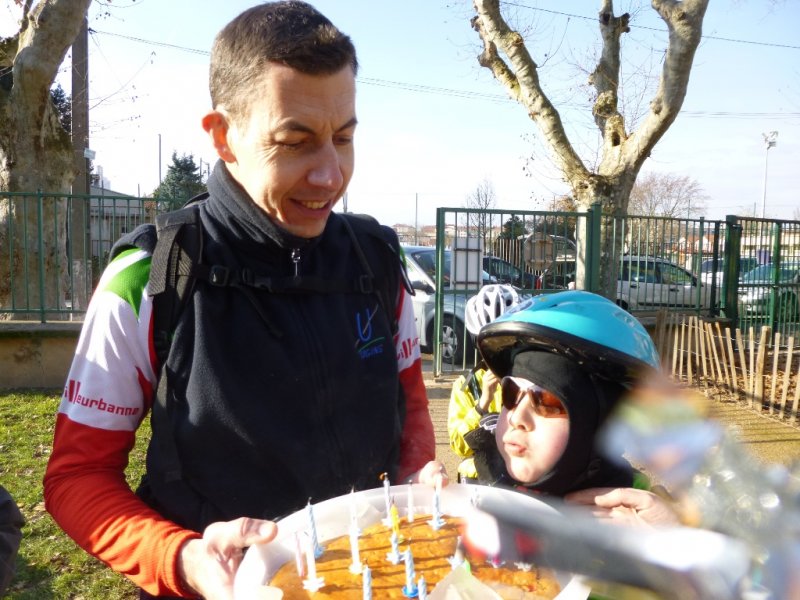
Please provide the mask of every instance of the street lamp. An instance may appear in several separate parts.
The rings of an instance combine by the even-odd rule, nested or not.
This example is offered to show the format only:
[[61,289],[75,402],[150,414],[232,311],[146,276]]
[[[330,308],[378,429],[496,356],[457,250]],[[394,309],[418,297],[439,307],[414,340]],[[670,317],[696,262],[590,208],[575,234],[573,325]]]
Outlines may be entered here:
[[767,173],[769,149],[777,145],[777,141],[778,131],[772,131],[768,133],[762,133],[765,145],[765,163],[763,189],[762,204],[761,219],[765,218],[766,195],[767,191]]

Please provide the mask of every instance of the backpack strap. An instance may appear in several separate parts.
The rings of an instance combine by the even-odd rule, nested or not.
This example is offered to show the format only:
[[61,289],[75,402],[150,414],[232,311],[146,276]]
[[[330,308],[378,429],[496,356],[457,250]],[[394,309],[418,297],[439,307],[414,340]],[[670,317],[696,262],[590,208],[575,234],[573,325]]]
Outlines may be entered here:
[[194,203],[172,212],[161,214],[156,217],[156,229],[158,240],[153,251],[148,291],[153,300],[153,342],[159,365],[163,365],[169,352],[174,328],[189,298],[195,283],[194,267],[202,262],[202,232],[199,222],[198,204]]
[[[381,307],[391,325],[393,335],[397,333],[398,329],[397,311],[398,285],[401,281],[406,290],[413,296],[414,291],[410,283],[400,251],[399,243],[395,234],[390,228],[382,226],[372,216],[349,213],[345,213],[340,215],[353,244],[354,249],[366,275],[378,284],[373,288]],[[373,261],[380,261],[382,277],[376,278],[371,263],[360,242],[356,229],[366,233],[378,243],[378,252],[369,253]]]

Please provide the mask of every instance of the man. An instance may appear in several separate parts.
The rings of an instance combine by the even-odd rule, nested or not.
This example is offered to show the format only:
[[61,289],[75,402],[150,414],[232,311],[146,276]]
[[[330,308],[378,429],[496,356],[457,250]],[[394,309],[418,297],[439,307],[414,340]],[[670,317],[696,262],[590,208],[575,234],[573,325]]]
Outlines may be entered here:
[[[434,438],[422,378],[413,312],[401,279],[397,239],[389,230],[332,213],[352,175],[354,159],[356,54],[351,41],[310,5],[300,2],[272,2],[245,11],[220,31],[211,53],[210,88],[213,108],[202,122],[220,158],[208,183],[209,196],[197,209],[202,230],[203,264],[224,266],[232,281],[198,281],[178,321],[161,376],[153,348],[150,253],[131,245],[111,261],[93,297],[58,414],[53,451],[45,478],[46,506],[61,527],[85,549],[130,578],[143,589],[142,597],[232,598],[231,585],[244,547],[273,539],[276,530],[272,521],[312,502],[379,485],[379,474],[386,471],[395,482],[405,481],[434,458]],[[138,426],[152,405],[153,438],[148,448],[147,475],[135,496],[123,474]],[[366,259],[373,284],[342,292],[341,282],[364,281]],[[385,308],[375,287],[388,280],[393,305]]]

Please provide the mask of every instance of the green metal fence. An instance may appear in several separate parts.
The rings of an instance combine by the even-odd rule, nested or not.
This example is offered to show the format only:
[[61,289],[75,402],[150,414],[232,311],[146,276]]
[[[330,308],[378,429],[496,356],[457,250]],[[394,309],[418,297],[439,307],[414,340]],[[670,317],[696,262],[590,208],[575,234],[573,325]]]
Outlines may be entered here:
[[[800,222],[730,216],[721,221],[602,214],[598,204],[584,213],[454,208],[438,208],[435,237],[426,241],[435,248],[434,258],[422,269],[435,280],[427,318],[421,308],[416,314],[425,343],[434,353],[438,373],[444,364],[453,369],[466,367],[476,355],[464,323],[465,301],[489,281],[510,283],[529,295],[574,287],[602,293],[633,313],[643,317],[662,309],[701,316],[724,317],[745,332],[768,325],[785,339],[800,334]],[[175,203],[127,196],[0,193],[0,319],[49,321],[82,318],[115,240],[141,223],[154,220],[159,207]]]
[[109,252],[115,240],[141,223],[154,220],[157,203],[152,199],[105,195],[61,195],[38,192],[33,194],[4,192],[0,194],[0,319],[38,320],[42,322],[80,318],[85,312],[92,292],[108,260]]
[[[574,288],[601,293],[640,318],[654,317],[659,310],[708,317],[722,317],[745,332],[768,325],[785,339],[800,332],[800,222],[728,216],[723,222],[696,218],[603,215],[598,204],[585,212],[568,213],[440,208],[437,213],[436,321],[431,343],[437,374],[444,368],[465,369],[476,356],[463,318],[466,301],[480,286],[479,280],[446,281],[439,266],[444,263],[445,248],[452,248],[454,263],[469,261],[470,252],[479,253],[489,276],[533,294]],[[501,272],[487,268],[497,258],[513,266],[505,272],[528,272],[534,279],[534,285],[521,285]],[[462,349],[453,351],[452,344],[461,344]]]

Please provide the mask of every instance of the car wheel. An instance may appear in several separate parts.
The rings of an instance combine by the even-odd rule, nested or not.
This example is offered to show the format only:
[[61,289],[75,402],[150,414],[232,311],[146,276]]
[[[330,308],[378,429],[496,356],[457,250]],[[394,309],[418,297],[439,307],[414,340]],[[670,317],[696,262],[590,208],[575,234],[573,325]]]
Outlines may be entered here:
[[616,299],[616,304],[621,308],[626,311],[629,311],[629,306],[627,302],[621,299]]
[[[471,347],[471,343],[465,339],[465,328],[463,322],[452,315],[445,315],[443,318],[441,344],[442,362],[453,365],[461,363],[463,359],[465,349],[469,346]],[[429,338],[433,348],[433,325],[430,326]]]

